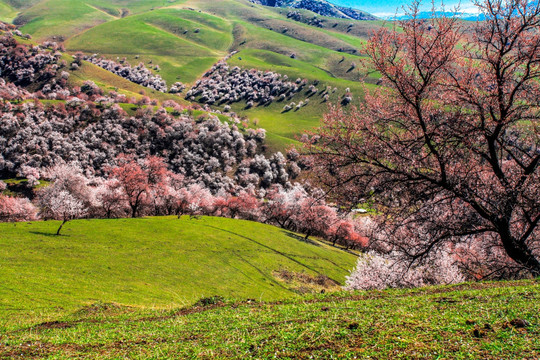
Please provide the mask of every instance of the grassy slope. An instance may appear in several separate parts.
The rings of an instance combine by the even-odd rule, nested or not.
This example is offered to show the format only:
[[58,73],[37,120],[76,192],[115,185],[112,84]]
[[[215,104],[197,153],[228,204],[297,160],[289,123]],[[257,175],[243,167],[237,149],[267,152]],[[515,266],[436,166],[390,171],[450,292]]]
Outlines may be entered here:
[[123,10],[127,12],[124,15],[134,14],[156,9],[181,3],[185,0],[85,0],[89,3],[94,6],[117,16],[121,16]]
[[15,18],[17,14],[17,10],[13,8],[10,4],[3,1],[0,1],[0,21],[9,22],[10,22]]
[[[212,14],[217,14],[233,22],[236,28],[234,50],[253,49],[266,50],[288,56],[295,53],[298,62],[305,62],[317,67],[333,76],[355,81],[359,79],[358,71],[347,72],[352,61],[358,63],[360,56],[334,51],[338,49],[347,46],[346,42],[342,41],[342,37],[353,38],[348,35],[314,27],[286,18],[286,14],[277,13],[271,9],[251,4],[247,4],[242,1],[224,0],[219,2],[207,0],[190,0],[184,5],[195,7]],[[344,56],[346,61],[339,62]],[[283,32],[284,28],[288,28],[287,32]],[[356,38],[361,42],[361,38]]]
[[1,2],[8,4],[14,8],[19,9],[25,9],[30,7],[44,0],[1,0]]
[[68,38],[71,34],[78,33],[104,22],[111,20],[113,16],[89,6],[80,0],[46,0],[22,12],[18,21],[22,21],[26,24],[20,29],[25,33],[30,33],[38,40],[42,40],[54,37],[64,39]]
[[[382,20],[370,21],[352,21],[348,19],[340,19],[338,18],[321,16],[307,10],[299,9],[295,9],[295,11],[300,12],[305,19],[315,16],[320,20],[322,20],[320,29],[331,32],[333,34],[341,34],[350,36],[341,38],[344,39],[352,37],[353,38],[367,39],[372,33],[372,32],[377,30],[382,26],[390,28],[394,25],[392,22]],[[271,8],[271,10],[283,16],[286,16],[290,9],[280,8]],[[354,44],[359,44],[355,39]]]
[[181,2],[181,0],[137,0],[133,1],[127,0],[43,0],[37,1],[35,5],[22,11],[17,21],[24,24],[21,30],[31,34],[38,40],[44,40],[54,36],[66,39],[104,22],[113,20],[120,16],[147,11],[158,7],[167,6]]
[[95,301],[112,302],[143,307],[160,307],[183,306],[205,296],[219,295],[237,299],[253,298],[267,300],[289,297],[295,294],[293,287],[277,280],[272,272],[282,269],[314,275],[324,274],[340,283],[354,266],[356,256],[318,242],[307,243],[293,234],[278,228],[253,222],[209,217],[198,219],[164,217],[158,218],[103,220],[84,220],[69,222],[65,227],[64,236],[58,237],[53,235],[59,224],[55,221],[11,224],[0,224],[0,325],[13,319],[40,317],[42,313],[46,314],[65,313]]
[[[228,48],[232,42],[231,30],[224,20],[204,14],[198,14],[194,16],[193,12],[173,9],[165,9],[132,16],[103,24],[74,37],[67,42],[67,48],[71,51],[82,51],[88,53],[99,53],[109,58],[126,57],[130,63],[135,64],[142,61],[147,64],[158,65],[162,68],[160,74],[169,84],[179,80],[186,83],[194,82],[200,75],[226,54]],[[134,59],[138,54],[140,59]]]
[[[540,283],[531,281],[476,284],[408,290],[377,291],[319,295],[279,302],[263,303],[256,302],[224,303],[173,310],[153,310],[117,306],[113,304],[95,304],[49,322],[33,326],[16,326],[5,329],[0,342],[0,357],[13,358],[47,357],[59,359],[76,358],[142,358],[223,359],[227,358],[334,359],[339,358],[416,359],[538,359],[540,355],[540,316],[537,305],[540,301]],[[531,324],[525,328],[509,326],[510,321],[521,318]]]

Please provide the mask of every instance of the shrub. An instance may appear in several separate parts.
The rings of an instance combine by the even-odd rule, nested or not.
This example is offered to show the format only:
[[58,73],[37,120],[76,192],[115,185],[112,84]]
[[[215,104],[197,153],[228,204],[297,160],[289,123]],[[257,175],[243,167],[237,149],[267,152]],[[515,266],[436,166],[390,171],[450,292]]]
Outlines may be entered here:
[[346,279],[346,283],[345,288],[349,290],[361,290],[395,288],[406,288],[430,285],[459,283],[464,281],[465,279],[456,265],[454,260],[446,253],[442,252],[433,256],[423,264],[411,266],[399,255],[393,253],[385,255],[371,251],[367,253],[360,255],[356,267],[351,274]]
[[[114,61],[98,57],[95,55],[83,57],[84,59],[104,69],[124,78],[137,84],[163,92],[167,92],[166,82],[159,75],[155,75],[141,63],[133,68],[129,63],[121,64]],[[173,86],[174,92],[180,92],[184,89],[178,90],[184,85],[179,85],[182,83],[177,83]],[[158,66],[156,70],[160,70]]]

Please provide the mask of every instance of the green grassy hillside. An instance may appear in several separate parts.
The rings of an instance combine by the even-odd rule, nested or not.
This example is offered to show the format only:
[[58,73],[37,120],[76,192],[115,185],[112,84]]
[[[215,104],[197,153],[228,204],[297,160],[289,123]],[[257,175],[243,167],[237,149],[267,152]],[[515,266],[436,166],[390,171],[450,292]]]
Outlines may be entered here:
[[0,1],[0,21],[9,22],[10,22],[15,18],[17,14],[17,10],[10,5],[10,4],[3,1]]
[[136,64],[143,61],[148,66],[159,65],[161,69],[160,74],[170,85],[179,80],[186,83],[194,82],[197,78],[221,58],[225,56],[232,41],[231,29],[226,21],[213,16],[186,11],[171,9],[164,9],[112,21],[91,29],[66,41],[67,48],[71,51],[82,51],[89,54],[98,53],[109,58],[127,57],[129,63]]
[[18,17],[16,21],[17,24],[23,24],[21,31],[32,34],[36,39],[41,40],[53,38],[61,40],[68,38],[71,34],[80,32],[104,22],[111,20],[112,16],[104,11],[101,11],[79,0],[46,0],[22,12]]
[[167,6],[181,2],[177,0],[83,0],[40,0],[32,2],[33,6],[23,9],[16,20],[17,24],[23,25],[21,30],[31,34],[40,41],[54,37],[58,39],[66,39],[104,22],[109,21],[132,14],[151,10],[158,7]]
[[251,298],[267,300],[287,298],[308,289],[310,284],[282,281],[279,272],[305,273],[307,277],[328,276],[327,286],[338,287],[355,264],[356,256],[316,241],[306,242],[299,236],[275,227],[247,221],[207,217],[198,219],[162,217],[158,218],[100,220],[80,220],[67,223],[61,237],[53,236],[59,223],[52,221],[28,223],[0,224],[0,324],[17,316],[30,317],[66,312],[94,302],[112,302],[141,307],[177,307],[192,303],[200,298],[217,295],[237,299]]
[[192,307],[166,310],[152,310],[107,303],[95,303],[68,314],[28,325],[10,326],[0,325],[0,358],[26,358],[159,359],[277,359],[538,359],[540,355],[540,317],[537,306],[540,301],[540,282],[522,281],[462,285],[408,290],[377,291],[318,295],[277,302],[223,302],[216,298],[203,301]]
[[0,21],[8,22],[12,22],[17,16],[20,12],[34,5],[43,0],[0,0]]

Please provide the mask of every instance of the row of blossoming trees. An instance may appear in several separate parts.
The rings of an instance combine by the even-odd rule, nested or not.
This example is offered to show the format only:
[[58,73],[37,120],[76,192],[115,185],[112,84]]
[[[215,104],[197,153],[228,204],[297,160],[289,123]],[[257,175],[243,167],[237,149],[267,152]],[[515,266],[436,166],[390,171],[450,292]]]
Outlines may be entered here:
[[[310,98],[314,97],[326,102],[330,99],[330,95],[336,93],[337,88],[329,86],[319,91],[319,80],[315,80],[308,86],[309,80],[298,78],[294,81],[289,80],[288,76],[270,71],[262,71],[255,69],[246,70],[237,66],[230,68],[226,61],[227,57],[213,66],[186,94],[186,99],[203,103],[209,105],[225,105],[224,110],[229,111],[233,103],[245,102],[247,109],[256,106],[267,106],[274,102],[285,102],[283,112],[300,109],[310,103]],[[341,104],[346,105],[352,102],[352,95],[348,87],[341,98]],[[298,103],[290,102],[294,96],[302,93],[307,97]]]
[[[307,237],[311,235],[321,236],[349,247],[357,247],[366,245],[366,238],[360,236],[354,222],[339,215],[336,210],[308,193],[304,187],[297,185],[286,189],[280,185],[274,185],[269,188],[264,199],[260,198],[254,190],[242,190],[235,194],[221,190],[214,194],[202,185],[197,183],[189,183],[184,176],[171,172],[161,158],[153,156],[138,161],[132,157],[121,155],[117,160],[118,165],[106,169],[107,177],[86,177],[81,168],[72,164],[61,164],[44,170],[42,175],[51,181],[50,185],[36,191],[35,201],[31,203],[28,199],[0,195],[0,220],[5,221],[16,221],[33,220],[38,218],[62,220],[56,234],[60,234],[63,225],[70,220],[80,218],[93,218],[134,217],[150,215],[188,215],[192,216],[209,215],[252,220],[278,225],[284,228],[305,233]],[[0,182],[0,189],[5,189],[5,183]]]

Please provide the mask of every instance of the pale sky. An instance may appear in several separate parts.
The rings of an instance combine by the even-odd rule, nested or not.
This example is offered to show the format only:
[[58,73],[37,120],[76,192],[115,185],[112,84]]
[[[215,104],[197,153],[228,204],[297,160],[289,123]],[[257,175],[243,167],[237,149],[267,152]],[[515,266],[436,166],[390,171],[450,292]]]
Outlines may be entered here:
[[[411,3],[410,0],[335,0],[330,0],[330,2],[340,5],[360,9],[379,17],[388,17],[393,16],[397,13],[398,16],[404,14],[402,7]],[[460,12],[474,14],[479,13],[478,8],[473,5],[472,1],[468,0],[463,1],[453,0],[444,1],[445,10],[452,11],[455,6],[460,5]],[[422,9],[430,12],[432,5],[431,1],[424,1]],[[440,0],[434,4],[439,8],[441,3]]]

